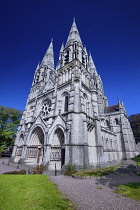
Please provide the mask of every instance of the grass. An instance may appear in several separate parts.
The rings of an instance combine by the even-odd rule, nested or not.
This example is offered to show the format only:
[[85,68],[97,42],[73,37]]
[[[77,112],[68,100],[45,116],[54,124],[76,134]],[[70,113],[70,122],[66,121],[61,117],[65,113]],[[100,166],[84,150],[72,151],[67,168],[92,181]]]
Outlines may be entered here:
[[99,187],[95,188],[98,189],[102,190],[104,188]]
[[120,185],[119,184],[118,189],[115,190],[116,193],[122,194],[126,197],[127,197],[140,201],[140,183],[132,183],[124,185]]
[[72,209],[70,201],[61,197],[61,193],[56,189],[56,185],[51,182],[50,182],[48,177],[44,175],[0,175],[0,210],[47,210],[68,210]]
[[113,166],[112,167],[100,168],[96,170],[83,170],[76,173],[75,174],[75,175],[86,176],[94,176],[98,177],[108,175],[110,173],[115,172],[117,168],[120,164],[119,165]]
[[140,165],[140,155],[139,155],[134,158],[131,159],[136,162],[139,167]]

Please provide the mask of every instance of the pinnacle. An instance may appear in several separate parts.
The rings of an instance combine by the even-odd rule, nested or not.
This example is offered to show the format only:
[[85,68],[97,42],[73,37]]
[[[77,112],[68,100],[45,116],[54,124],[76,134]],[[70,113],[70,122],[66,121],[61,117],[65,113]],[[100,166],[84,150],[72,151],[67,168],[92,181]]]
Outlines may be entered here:
[[64,49],[64,43],[62,43],[60,51],[60,53],[62,53]]

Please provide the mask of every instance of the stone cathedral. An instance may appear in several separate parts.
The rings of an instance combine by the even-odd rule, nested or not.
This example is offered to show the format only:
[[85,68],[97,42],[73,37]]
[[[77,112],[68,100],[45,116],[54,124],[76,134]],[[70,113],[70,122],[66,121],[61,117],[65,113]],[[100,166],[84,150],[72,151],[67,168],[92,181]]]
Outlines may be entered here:
[[134,138],[126,113],[123,103],[119,100],[117,105],[108,106],[108,100],[104,93],[103,84],[100,76],[97,71],[93,61],[92,56],[87,53],[86,49],[83,45],[75,22],[74,20],[67,40],[66,45],[62,44],[59,55],[59,59],[56,70],[54,66],[53,41],[52,40],[47,50],[41,63],[39,63],[35,71],[32,85],[17,133],[11,160],[15,162],[35,165],[38,164],[46,164],[49,170],[54,170],[56,162],[57,171],[58,170],[64,169],[66,165],[74,165],[78,169],[103,167],[117,164],[123,159],[132,158],[138,154]]

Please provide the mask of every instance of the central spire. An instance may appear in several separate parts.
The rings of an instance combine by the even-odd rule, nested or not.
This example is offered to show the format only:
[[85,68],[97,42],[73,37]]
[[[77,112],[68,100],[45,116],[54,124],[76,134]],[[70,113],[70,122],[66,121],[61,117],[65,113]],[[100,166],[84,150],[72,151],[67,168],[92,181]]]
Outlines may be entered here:
[[82,43],[79,32],[78,31],[75,21],[75,20],[74,18],[73,22],[69,35],[66,43],[66,47],[70,45],[74,42],[78,42],[82,47]]

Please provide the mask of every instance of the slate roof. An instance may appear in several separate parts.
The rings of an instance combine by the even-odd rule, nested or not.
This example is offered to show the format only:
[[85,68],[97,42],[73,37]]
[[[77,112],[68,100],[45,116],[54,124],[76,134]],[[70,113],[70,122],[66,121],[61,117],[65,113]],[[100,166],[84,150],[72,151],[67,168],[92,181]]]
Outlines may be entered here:
[[119,111],[119,105],[117,103],[116,105],[112,105],[112,106],[105,107],[104,112],[105,113],[110,113]]

